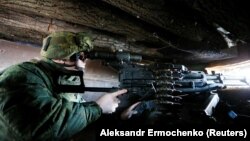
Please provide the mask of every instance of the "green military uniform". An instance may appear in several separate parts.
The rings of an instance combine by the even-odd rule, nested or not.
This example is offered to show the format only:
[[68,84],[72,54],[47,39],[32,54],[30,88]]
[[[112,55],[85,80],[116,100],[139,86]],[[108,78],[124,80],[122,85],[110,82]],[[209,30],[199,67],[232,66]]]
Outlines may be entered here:
[[101,111],[100,107],[94,102],[79,103],[75,102],[70,102],[63,97],[58,93],[55,92],[53,75],[59,72],[64,68],[61,68],[49,60],[42,60],[42,61],[35,63],[26,62],[18,65],[13,66],[4,71],[0,78],[0,108],[2,115],[7,122],[9,126],[17,131],[19,135],[12,135],[15,137],[21,137],[25,139],[42,140],[56,140],[69,137],[83,129],[86,125],[99,118]]
[[57,89],[55,84],[58,83],[58,75],[62,72],[67,71],[62,66],[53,62],[52,60],[44,58],[42,60],[34,62],[24,62],[20,64],[14,65],[6,69],[0,76],[0,140],[15,140],[19,141],[24,140],[60,140],[69,138],[80,131],[89,124],[99,118],[102,112],[100,107],[94,102],[87,102],[83,103],[77,102],[72,102],[64,98]]

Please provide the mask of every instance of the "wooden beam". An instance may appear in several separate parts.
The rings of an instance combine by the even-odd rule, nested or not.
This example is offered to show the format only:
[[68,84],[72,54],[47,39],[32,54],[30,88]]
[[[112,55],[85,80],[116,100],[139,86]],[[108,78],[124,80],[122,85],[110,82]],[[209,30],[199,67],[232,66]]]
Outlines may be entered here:
[[[223,41],[223,38],[217,33],[215,27],[214,29],[203,23],[200,23],[198,14],[192,13],[192,9],[183,8],[183,2],[179,3],[177,2],[173,4],[173,2],[169,1],[156,0],[152,1],[130,0],[102,0],[107,3],[119,8],[144,21],[153,24],[162,28],[182,38],[197,42],[212,41],[216,39]],[[223,49],[226,46],[222,46]],[[206,29],[210,28],[210,30]]]
[[[101,1],[95,0],[76,1],[64,0],[28,0],[24,1],[8,0],[1,0],[0,3],[1,8],[15,9],[17,12],[41,16],[46,17],[49,19],[55,19],[75,24],[79,24],[90,28],[107,32],[116,34],[117,35],[123,37],[125,41],[131,43],[141,41],[160,42],[163,46],[167,47],[180,49],[184,51],[189,51],[191,46],[196,48],[194,49],[207,50],[219,49],[227,47],[222,37],[213,32],[210,33],[209,31],[203,33],[203,28],[200,28],[199,24],[185,22],[182,26],[182,21],[172,24],[170,18],[163,19],[169,15],[166,11],[151,10],[150,7],[145,9],[141,11],[142,13],[148,10],[148,12],[141,17],[149,17],[148,19],[144,18],[137,18],[128,14],[133,13],[134,12],[127,13],[105,3]],[[162,27],[168,29],[164,31],[160,31]],[[162,17],[156,14],[157,12],[162,13]],[[195,45],[191,44],[189,48],[187,43],[195,43]],[[192,38],[193,41],[189,41],[188,37]],[[153,27],[148,23],[152,23],[155,25]],[[143,9],[144,4],[140,3],[137,6],[141,4]],[[214,42],[217,44],[208,44]],[[159,23],[158,22],[162,23],[159,25],[155,23]],[[167,34],[171,32],[175,34]],[[182,34],[184,36],[177,37]],[[207,46],[203,46],[204,42]],[[184,43],[179,45],[179,42]],[[151,11],[154,14],[150,14]],[[165,25],[161,25],[165,22]],[[145,5],[148,6],[147,2]]]
[[[61,0],[42,0],[44,1],[36,0],[28,0],[24,1],[8,0],[1,0],[0,5],[1,7],[5,7],[26,13],[31,13],[53,19],[57,19],[65,21],[72,23],[75,23],[101,30],[103,30],[119,34],[126,36],[127,35],[131,35],[126,37],[130,40],[144,40],[152,38],[152,34],[146,31],[138,25],[131,20],[125,19],[127,18],[112,12],[111,9],[108,9],[99,2],[97,1],[93,2],[89,0],[84,1],[80,2],[81,1]],[[130,39],[129,37],[134,37]]]
[[69,23],[64,21],[53,19],[48,18],[40,16],[36,16],[29,14],[24,14],[20,13],[7,9],[0,9],[0,15],[1,19],[0,24],[0,37],[15,41],[20,41],[33,43],[41,46],[42,42],[42,39],[52,32],[57,31],[88,32],[92,34],[94,41],[94,46],[108,50],[121,50],[128,51],[133,53],[142,54],[146,54],[153,57],[159,57],[163,56],[160,53],[153,49],[148,48],[141,46],[130,44],[125,40],[114,34],[112,35],[103,33],[103,32],[95,30],[92,28],[81,25]]

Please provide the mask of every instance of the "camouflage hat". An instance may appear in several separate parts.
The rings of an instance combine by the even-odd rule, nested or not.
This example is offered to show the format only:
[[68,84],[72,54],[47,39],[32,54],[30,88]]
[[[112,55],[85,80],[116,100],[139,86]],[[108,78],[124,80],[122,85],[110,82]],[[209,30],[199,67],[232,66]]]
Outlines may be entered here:
[[43,44],[40,54],[41,54],[41,56],[51,59],[68,59],[73,55],[76,53],[83,51],[89,51],[93,49],[93,47],[91,39],[87,34],[87,33],[82,32],[76,33],[64,31],[59,31],[61,32],[56,32],[52,33],[45,38],[44,37]]

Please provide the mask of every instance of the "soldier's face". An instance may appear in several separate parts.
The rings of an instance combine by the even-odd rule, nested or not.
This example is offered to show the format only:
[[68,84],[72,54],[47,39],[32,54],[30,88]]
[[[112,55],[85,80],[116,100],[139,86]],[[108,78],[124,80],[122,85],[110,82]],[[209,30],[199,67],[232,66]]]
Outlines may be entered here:
[[85,61],[85,57],[84,52],[81,52],[77,55],[79,55],[78,59],[76,61],[76,69],[79,70],[84,70],[85,68],[85,63],[86,65]]
[[78,56],[76,57],[75,55],[72,59],[68,60],[65,60],[66,64],[65,62],[66,66],[65,64],[66,67],[64,68],[71,70],[84,70],[85,66],[85,59],[84,52],[81,52],[77,54]]
[[85,68],[85,64],[86,66],[85,60],[82,60],[80,59],[76,61],[76,69],[78,70],[82,70],[82,72]]

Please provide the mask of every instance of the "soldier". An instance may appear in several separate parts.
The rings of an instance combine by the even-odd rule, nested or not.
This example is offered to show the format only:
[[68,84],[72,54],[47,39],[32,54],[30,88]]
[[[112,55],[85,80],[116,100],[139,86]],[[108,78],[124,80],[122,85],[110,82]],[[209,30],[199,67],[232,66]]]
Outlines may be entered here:
[[128,92],[125,89],[112,93],[104,95],[95,101],[91,102],[84,102],[79,98],[78,94],[74,95],[66,95],[57,88],[58,84],[75,84],[80,82],[65,74],[71,74],[67,72],[82,71],[84,58],[84,52],[87,52],[93,49],[90,37],[85,33],[81,32],[77,33],[68,32],[62,31],[64,32],[56,32],[51,34],[43,40],[43,46],[41,52],[42,59],[25,62],[11,66],[3,71],[0,75],[0,139],[9,140],[61,140],[68,139],[86,127],[86,126],[95,121],[103,114],[114,113],[119,103],[117,96]]

